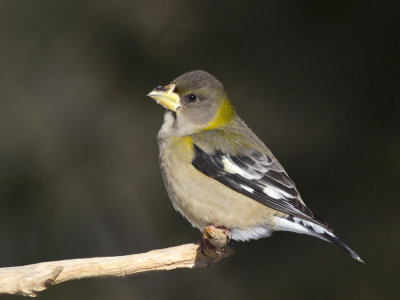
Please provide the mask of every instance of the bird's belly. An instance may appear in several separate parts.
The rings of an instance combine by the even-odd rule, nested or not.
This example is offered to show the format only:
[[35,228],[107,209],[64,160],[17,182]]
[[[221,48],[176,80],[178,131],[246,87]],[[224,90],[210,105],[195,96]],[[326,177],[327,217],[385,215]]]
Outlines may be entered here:
[[[211,224],[215,226],[223,226],[231,230],[234,238],[237,231],[238,239],[244,239],[257,238],[251,236],[253,233],[259,237],[268,235],[270,229],[273,229],[275,224],[274,217],[277,212],[227,187],[214,179],[203,174],[193,167],[191,151],[187,151],[191,144],[184,141],[173,141],[161,148],[160,157],[160,162],[164,180],[166,185],[169,196],[175,208],[196,227],[201,230],[206,226]],[[250,238],[243,238],[239,236],[250,236]],[[171,147],[167,152],[167,147]]]

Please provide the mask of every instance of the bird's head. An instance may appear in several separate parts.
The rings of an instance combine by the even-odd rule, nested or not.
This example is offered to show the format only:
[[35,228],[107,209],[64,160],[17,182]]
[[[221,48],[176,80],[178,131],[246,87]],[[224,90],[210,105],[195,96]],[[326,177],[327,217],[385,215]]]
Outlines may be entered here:
[[212,75],[204,71],[196,70],[184,74],[174,80],[170,84],[163,86],[159,86],[152,90],[148,95],[171,112],[174,117],[174,126],[183,134],[191,134],[203,130],[208,130],[218,128],[223,126],[230,122],[234,117],[235,113],[221,83]]

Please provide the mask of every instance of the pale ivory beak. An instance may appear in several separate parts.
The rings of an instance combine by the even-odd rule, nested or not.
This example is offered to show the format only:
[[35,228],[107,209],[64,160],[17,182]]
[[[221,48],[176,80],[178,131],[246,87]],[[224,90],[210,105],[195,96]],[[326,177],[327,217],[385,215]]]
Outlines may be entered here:
[[179,95],[174,91],[175,89],[175,84],[168,84],[170,85],[163,86],[159,86],[152,90],[147,96],[151,97],[152,98],[159,104],[160,104],[167,109],[173,111],[175,111],[181,107]]

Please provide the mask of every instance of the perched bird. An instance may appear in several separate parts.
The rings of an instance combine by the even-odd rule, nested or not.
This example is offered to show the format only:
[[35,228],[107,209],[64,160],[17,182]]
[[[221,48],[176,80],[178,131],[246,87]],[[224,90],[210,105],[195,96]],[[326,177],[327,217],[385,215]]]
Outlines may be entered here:
[[295,184],[289,177],[282,166],[265,145],[238,116],[233,108],[221,83],[214,76],[204,71],[199,70],[185,73],[167,85],[157,87],[147,95],[166,108],[163,124],[158,135],[158,140],[160,155],[160,164],[165,185],[174,207],[195,227],[202,230],[209,225],[226,229],[233,240],[245,241],[269,236],[274,231],[289,231],[311,235],[336,244],[358,261],[364,262],[355,252],[335,236],[328,224],[307,208],[300,196]]

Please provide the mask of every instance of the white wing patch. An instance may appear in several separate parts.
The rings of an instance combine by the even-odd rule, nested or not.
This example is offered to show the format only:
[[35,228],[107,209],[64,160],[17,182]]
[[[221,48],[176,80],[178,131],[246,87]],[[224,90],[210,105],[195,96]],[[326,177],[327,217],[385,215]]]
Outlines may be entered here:
[[[258,180],[262,178],[268,171],[268,169],[257,163],[257,172],[250,172],[242,168],[235,163],[227,154],[222,157],[222,162],[224,167],[224,171],[225,171],[231,174],[236,174],[241,176],[246,179],[251,180]],[[262,185],[263,193],[272,198],[276,199],[295,198],[295,197],[284,191],[275,187],[268,185]],[[252,193],[254,192],[254,189],[242,184],[240,186],[245,190]]]
[[228,156],[223,156],[222,158],[222,162],[224,167],[224,171],[225,171],[231,174],[237,174],[249,180],[261,179],[263,176],[263,174],[251,173],[250,173],[243,169],[232,161],[232,159]]
[[294,198],[296,198],[284,191],[276,188],[272,186],[266,186],[263,188],[263,192],[270,197],[276,199]]
[[241,184],[240,185],[242,188],[250,193],[254,193],[254,189],[245,185]]

